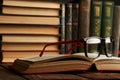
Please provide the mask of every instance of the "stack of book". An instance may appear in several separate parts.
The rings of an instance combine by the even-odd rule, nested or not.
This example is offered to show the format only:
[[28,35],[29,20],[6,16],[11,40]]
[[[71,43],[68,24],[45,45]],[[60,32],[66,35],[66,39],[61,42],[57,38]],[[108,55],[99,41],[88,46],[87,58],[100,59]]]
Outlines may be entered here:
[[[2,58],[2,62],[12,62],[17,58],[34,56],[38,56],[40,53],[45,44],[59,41],[59,35],[60,17],[60,8],[61,10],[60,4],[62,3],[49,1],[35,0],[36,1],[32,0],[28,1],[29,0],[3,0],[1,4],[1,8],[2,8],[0,16],[0,26],[1,44],[1,52],[2,52],[0,57]],[[47,54],[57,54],[60,52],[56,52],[59,50],[57,45],[55,45],[47,48],[48,52],[44,53]],[[53,50],[55,52],[49,52],[49,50]]]

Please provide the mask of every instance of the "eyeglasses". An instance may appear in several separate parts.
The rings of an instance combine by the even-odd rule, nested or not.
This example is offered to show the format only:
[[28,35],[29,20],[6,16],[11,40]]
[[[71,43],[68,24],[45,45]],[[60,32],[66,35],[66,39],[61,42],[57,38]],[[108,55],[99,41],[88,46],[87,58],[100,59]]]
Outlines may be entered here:
[[[96,58],[100,56],[101,54],[105,54],[108,58],[109,57],[113,56],[113,46],[114,42],[113,38],[109,37],[105,38],[97,37],[86,37],[88,38],[83,38],[84,44],[85,57],[86,56],[92,58]],[[91,49],[95,49],[96,50],[91,50]],[[94,52],[94,56],[93,54]]]
[[[109,37],[107,38],[93,37],[86,37],[88,38],[84,38],[77,40],[73,40],[67,41],[57,42],[46,44],[43,48],[43,49],[40,54],[40,58],[42,56],[46,48],[47,47],[51,45],[55,45],[68,44],[74,43],[75,45],[71,47],[68,51],[65,52],[65,54],[69,54],[71,51],[79,46],[84,46],[84,48],[85,56],[91,58],[96,58],[100,56],[100,55],[104,53],[107,57],[111,57],[112,56],[113,46],[113,40],[114,42],[113,38]],[[94,45],[98,45],[97,46],[96,56],[94,53],[94,56],[90,54],[92,53],[89,53],[89,48],[92,48],[90,47]]]

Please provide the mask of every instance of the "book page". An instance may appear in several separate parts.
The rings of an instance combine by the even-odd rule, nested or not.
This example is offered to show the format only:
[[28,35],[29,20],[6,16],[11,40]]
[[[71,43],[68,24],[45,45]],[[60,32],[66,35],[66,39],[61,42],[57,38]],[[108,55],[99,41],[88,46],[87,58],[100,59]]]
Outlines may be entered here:
[[57,55],[53,54],[55,55],[49,54],[51,55],[46,55],[44,56],[43,54],[43,57],[38,56],[28,57],[22,58],[18,58],[21,60],[33,62],[44,60],[57,57],[63,56],[61,55],[55,54]]
[[[90,58],[92,59],[93,61],[91,62],[95,63],[94,62],[107,63],[120,63],[120,58],[118,57],[113,56],[111,57],[107,57],[106,55],[102,54],[97,58],[96,58],[95,57],[98,55],[98,53],[88,53]],[[83,53],[77,53],[74,55],[80,55],[85,56],[85,54]],[[93,57],[96,59],[93,59],[91,58]]]
[[99,55],[101,56],[97,58],[92,62],[96,63],[97,62],[99,64],[120,64],[120,58],[118,57],[113,56],[111,57],[106,57],[106,55]]
[[18,60],[30,62],[36,62],[34,63],[38,62],[40,63],[47,62],[55,61],[68,60],[76,60],[85,61],[92,62],[92,59],[89,58],[82,55],[82,53],[78,53],[76,54],[66,54],[52,55],[46,55],[41,57],[39,56],[30,57],[26,58],[19,58]]

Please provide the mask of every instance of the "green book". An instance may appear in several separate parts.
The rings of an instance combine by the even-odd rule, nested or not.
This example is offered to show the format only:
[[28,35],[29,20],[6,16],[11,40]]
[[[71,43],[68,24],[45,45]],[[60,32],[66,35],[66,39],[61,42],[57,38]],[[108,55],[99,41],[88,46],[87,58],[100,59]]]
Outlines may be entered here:
[[[100,37],[101,25],[102,9],[102,1],[94,0],[92,0],[91,3],[91,12],[90,23],[89,36],[95,36]],[[89,52],[96,52],[98,48],[98,46],[96,45],[91,45],[87,48],[89,48]]]
[[[102,14],[102,20],[101,25],[102,23],[101,30],[101,37],[103,37],[103,38],[112,36],[113,26],[113,15],[114,5],[114,1],[110,0],[101,0],[103,1]],[[110,49],[109,50],[110,46],[110,44],[105,45],[108,47],[106,48],[109,53],[109,51]]]
[[101,37],[110,37],[112,34],[113,18],[114,5],[114,1],[110,1],[106,0],[107,1],[103,0],[103,4],[102,13],[102,20],[101,33]]

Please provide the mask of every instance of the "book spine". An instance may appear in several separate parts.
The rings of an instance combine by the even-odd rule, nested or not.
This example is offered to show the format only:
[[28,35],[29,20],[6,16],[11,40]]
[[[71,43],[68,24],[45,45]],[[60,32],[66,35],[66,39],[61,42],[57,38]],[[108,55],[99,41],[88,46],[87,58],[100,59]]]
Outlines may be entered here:
[[120,5],[120,0],[114,0],[115,4],[116,5]]
[[120,43],[120,5],[116,5],[114,8],[114,15],[113,24],[114,28],[113,26],[113,31],[112,35],[114,38],[114,43],[115,41],[114,48],[114,53],[113,51],[114,56],[118,56],[118,54]]
[[[101,24],[102,10],[102,1],[92,0],[91,5],[91,16],[90,23],[89,36],[98,36],[99,38],[101,29]],[[98,48],[98,46],[96,45],[91,45],[89,48],[89,52],[96,52]]]
[[90,23],[90,31],[89,29],[90,33],[89,31],[89,36],[100,36],[101,23],[102,11],[102,1],[97,1],[93,0],[91,3],[91,16],[90,20],[91,18]]
[[2,5],[2,1],[4,0],[0,0],[0,14],[2,14],[2,6],[1,8]]
[[[79,39],[84,37],[88,37],[89,35],[90,19],[90,10],[91,4],[91,0],[80,0],[79,3],[79,17],[78,15],[79,19],[79,26],[78,30],[80,31],[78,31]],[[84,49],[81,45],[79,48],[79,52],[84,52]]]
[[1,63],[3,59],[2,48],[2,35],[0,33],[0,63]]
[[101,31],[101,37],[110,37],[112,33],[113,19],[114,3],[114,1],[103,1],[102,15],[102,20],[101,24],[102,22]]
[[[66,8],[65,17],[66,15],[65,20],[65,39],[66,41],[71,40],[72,40],[72,3],[68,3],[66,4]],[[66,44],[65,47],[65,51],[66,51],[72,47],[72,44]]]
[[[65,41],[65,4],[63,4],[65,3],[61,4],[61,21],[60,34],[61,34],[60,41]],[[65,53],[65,44],[61,44],[60,47],[61,52],[59,53],[61,54]]]
[[[115,7],[117,5],[119,8],[120,4],[120,0],[115,0]],[[119,42],[118,45],[119,43],[119,48],[118,55],[120,58],[120,40],[119,38]],[[120,20],[118,25],[120,26]],[[120,16],[120,15],[116,18],[119,19],[118,17]],[[116,12],[116,8],[115,11],[113,12]],[[118,34],[120,35],[120,33]],[[118,37],[120,38],[120,36]],[[118,12],[119,14],[119,11]],[[114,25],[113,24],[113,26],[114,26]],[[113,33],[114,33],[114,32],[113,31]]]
[[[72,13],[72,38],[73,40],[77,40],[78,38],[78,20],[79,8],[79,4],[77,3],[73,3],[72,6],[73,6]],[[78,50],[76,47],[72,52],[72,53],[76,53]],[[74,46],[76,44],[71,44]]]

